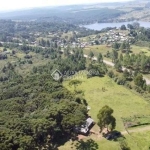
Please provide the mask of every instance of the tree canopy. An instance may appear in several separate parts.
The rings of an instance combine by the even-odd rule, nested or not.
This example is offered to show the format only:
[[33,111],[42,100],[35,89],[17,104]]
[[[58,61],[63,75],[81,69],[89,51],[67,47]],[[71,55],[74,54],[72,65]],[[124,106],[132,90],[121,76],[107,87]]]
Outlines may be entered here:
[[111,131],[115,128],[116,124],[116,119],[114,117],[113,115],[112,117],[113,109],[106,105],[107,106],[105,106],[102,108],[100,110],[97,116],[98,120],[98,125],[100,128],[100,132],[102,132],[104,128],[107,128],[107,130],[110,129]]

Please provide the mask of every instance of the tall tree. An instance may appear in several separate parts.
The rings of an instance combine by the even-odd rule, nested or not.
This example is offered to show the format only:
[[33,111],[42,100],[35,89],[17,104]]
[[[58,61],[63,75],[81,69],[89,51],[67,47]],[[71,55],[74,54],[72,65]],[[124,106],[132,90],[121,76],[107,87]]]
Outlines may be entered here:
[[134,29],[132,24],[128,24],[127,26],[130,30],[133,29]]
[[126,79],[130,77],[130,74],[126,68],[123,73],[123,77]]
[[119,61],[123,62],[121,61],[123,61],[123,57],[122,52],[119,57]]
[[143,79],[143,75],[141,74],[137,74],[137,75],[134,79],[135,86],[136,85],[142,88],[146,85],[143,85],[147,82]]
[[89,56],[90,58],[94,57],[94,53],[91,51],[90,50]]
[[122,66],[119,60],[117,62],[116,60],[115,66],[114,66],[116,70],[120,72],[121,70],[122,72]]
[[115,62],[118,58],[118,52],[115,50],[113,50],[112,53],[112,62]]
[[121,47],[120,47],[122,51],[126,49],[126,43],[124,41],[121,45]]
[[107,128],[107,132],[110,128],[111,132],[114,128],[115,130],[116,124],[116,119],[112,116],[113,110],[113,109],[106,105],[107,106],[105,106],[101,109],[100,110],[97,116],[98,120],[98,125],[100,128],[100,132],[102,132],[104,128]]
[[120,44],[116,42],[115,42],[112,47],[117,50],[120,48]]
[[126,26],[124,25],[122,25],[120,29],[122,30],[126,30]]
[[98,58],[98,62],[101,63],[103,62],[103,57],[101,53],[99,53]]

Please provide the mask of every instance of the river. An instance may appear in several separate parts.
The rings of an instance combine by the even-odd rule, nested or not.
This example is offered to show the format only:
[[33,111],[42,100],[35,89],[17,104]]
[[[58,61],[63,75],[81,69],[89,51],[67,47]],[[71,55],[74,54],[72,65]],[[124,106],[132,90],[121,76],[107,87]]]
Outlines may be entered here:
[[[127,26],[127,24],[131,24],[134,22],[120,22],[118,23],[97,23],[86,25],[83,26],[86,28],[96,30],[100,30],[104,28],[111,27],[117,27],[118,28],[122,26],[120,25],[124,25],[123,24]],[[138,21],[139,24],[140,22],[140,26],[147,28],[150,28],[150,22],[146,22]]]

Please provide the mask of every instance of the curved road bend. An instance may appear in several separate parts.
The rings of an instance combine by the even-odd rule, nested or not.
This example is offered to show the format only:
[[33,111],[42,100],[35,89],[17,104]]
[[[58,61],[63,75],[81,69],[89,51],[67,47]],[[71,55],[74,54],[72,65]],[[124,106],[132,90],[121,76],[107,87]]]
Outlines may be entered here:
[[[103,60],[104,63],[110,66],[114,66],[114,63],[111,62],[106,60]],[[144,76],[143,77],[145,80],[147,85],[150,85],[150,79],[149,79]],[[126,68],[124,67],[122,68],[123,72]],[[127,70],[128,70],[128,69],[127,68]]]

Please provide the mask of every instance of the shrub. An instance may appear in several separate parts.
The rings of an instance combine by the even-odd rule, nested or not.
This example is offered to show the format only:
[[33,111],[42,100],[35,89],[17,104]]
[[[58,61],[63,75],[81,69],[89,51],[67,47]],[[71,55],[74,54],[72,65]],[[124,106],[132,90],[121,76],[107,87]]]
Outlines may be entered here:
[[116,83],[118,79],[118,77],[115,77],[114,80]]
[[122,85],[124,85],[126,81],[127,80],[123,77],[119,77],[117,81],[117,84]]
[[109,70],[107,74],[110,78],[114,78],[114,76],[115,76],[113,71],[111,69],[110,72]]

